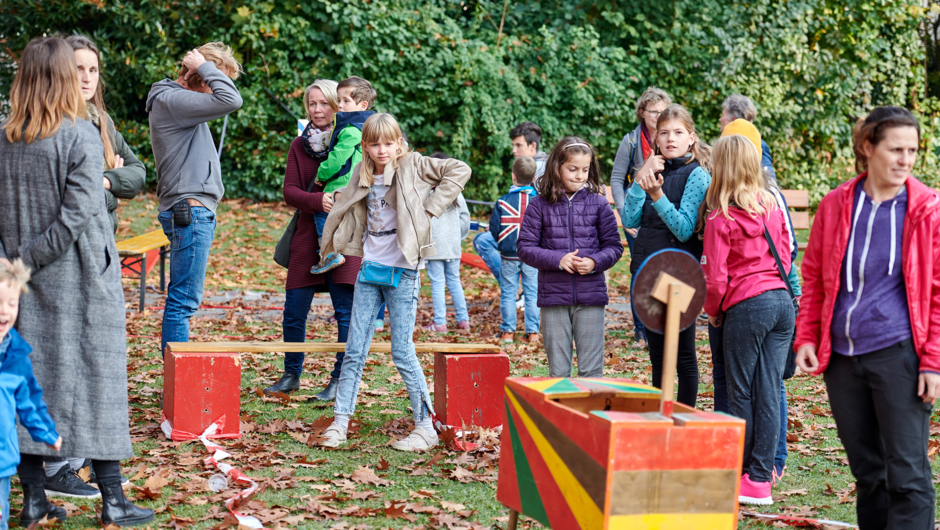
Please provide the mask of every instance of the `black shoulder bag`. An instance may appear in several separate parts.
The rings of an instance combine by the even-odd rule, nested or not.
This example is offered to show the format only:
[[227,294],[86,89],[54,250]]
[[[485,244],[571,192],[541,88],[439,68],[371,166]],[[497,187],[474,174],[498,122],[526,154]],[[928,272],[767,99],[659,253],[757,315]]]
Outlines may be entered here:
[[[290,249],[292,240],[296,231],[296,227],[300,211],[295,209],[294,214],[283,234],[276,246],[273,258],[276,263],[284,268],[288,267],[290,259]],[[312,179],[306,190],[309,194],[316,183],[316,175]]]
[[[765,224],[761,221],[764,226],[764,234],[776,263],[780,275],[783,280],[790,295],[793,306],[796,314],[799,314],[799,305],[786,274],[774,243]],[[787,355],[786,363],[784,368],[783,377],[784,380],[792,378],[795,373],[796,367],[795,352],[794,348],[795,340],[795,332],[794,334]]]

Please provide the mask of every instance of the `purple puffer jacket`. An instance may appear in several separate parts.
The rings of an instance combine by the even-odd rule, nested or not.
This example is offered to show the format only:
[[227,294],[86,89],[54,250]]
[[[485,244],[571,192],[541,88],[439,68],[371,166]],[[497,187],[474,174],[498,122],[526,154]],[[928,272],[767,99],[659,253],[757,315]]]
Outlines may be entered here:
[[[574,305],[607,305],[609,300],[603,271],[612,267],[621,257],[623,250],[614,214],[608,202],[603,196],[582,189],[571,198],[551,204],[541,195],[530,202],[524,216],[517,244],[518,257],[525,263],[539,270],[538,279],[538,307]],[[575,249],[579,250],[578,256],[592,258],[596,264],[595,272],[587,275],[571,274],[559,268],[562,257]]]

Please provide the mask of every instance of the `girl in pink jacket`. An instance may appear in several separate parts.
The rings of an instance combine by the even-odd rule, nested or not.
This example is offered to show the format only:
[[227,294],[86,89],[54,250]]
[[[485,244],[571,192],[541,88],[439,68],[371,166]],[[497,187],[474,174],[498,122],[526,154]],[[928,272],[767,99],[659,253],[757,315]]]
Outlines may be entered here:
[[764,184],[758,148],[745,136],[731,135],[720,139],[713,148],[712,167],[712,182],[705,199],[706,209],[702,264],[707,280],[706,312],[713,327],[724,327],[725,364],[731,413],[747,421],[739,502],[751,504],[772,504],[771,481],[780,427],[779,388],[794,326],[795,313],[786,278],[790,268],[790,242],[784,214]]

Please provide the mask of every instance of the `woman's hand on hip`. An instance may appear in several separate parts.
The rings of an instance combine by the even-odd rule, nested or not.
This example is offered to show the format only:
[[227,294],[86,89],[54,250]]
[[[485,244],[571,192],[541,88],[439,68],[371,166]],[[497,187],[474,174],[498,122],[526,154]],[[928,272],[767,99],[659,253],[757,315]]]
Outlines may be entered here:
[[929,372],[920,372],[918,380],[918,395],[922,398],[924,402],[933,404],[934,400],[940,397],[940,374]]
[[796,354],[796,363],[800,370],[806,373],[812,373],[819,369],[819,363],[816,354],[816,345],[804,344],[798,350]]

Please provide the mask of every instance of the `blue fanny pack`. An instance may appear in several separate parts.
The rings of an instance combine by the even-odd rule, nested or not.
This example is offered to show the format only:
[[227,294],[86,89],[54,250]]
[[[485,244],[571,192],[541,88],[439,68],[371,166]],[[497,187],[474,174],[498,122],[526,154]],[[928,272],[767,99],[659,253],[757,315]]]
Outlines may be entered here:
[[383,265],[374,262],[362,260],[358,278],[359,282],[383,286],[398,287],[403,272],[408,269]]

